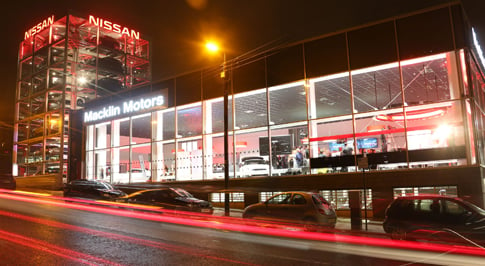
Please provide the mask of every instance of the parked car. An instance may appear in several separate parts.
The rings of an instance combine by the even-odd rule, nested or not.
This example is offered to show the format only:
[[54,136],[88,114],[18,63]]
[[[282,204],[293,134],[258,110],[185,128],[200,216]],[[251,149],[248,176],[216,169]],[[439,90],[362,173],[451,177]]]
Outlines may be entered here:
[[320,194],[311,192],[304,192],[296,191],[294,192],[285,192],[277,194],[267,200],[267,201],[251,205],[245,208],[243,214],[243,218],[260,219],[281,222],[295,222],[304,224],[311,227],[316,226],[323,226],[331,228],[335,227],[337,216],[335,211],[329,202],[326,201]]
[[12,174],[2,173],[4,174],[0,174],[0,188],[4,189],[8,189],[15,190],[16,188],[16,181]]
[[16,188],[16,181],[15,177],[11,174],[12,169],[11,156],[7,153],[3,153],[1,154],[0,155],[0,188],[6,189],[10,189],[15,190]]
[[120,198],[116,199],[117,202],[132,203],[145,205],[156,206],[166,209],[197,212],[212,214],[213,212],[213,208],[211,203],[207,201],[196,198],[184,189],[178,188],[162,188],[142,190]]
[[422,195],[418,196],[405,196],[396,198],[386,209],[385,218],[383,225],[385,232],[390,234],[392,239],[406,239],[410,240],[417,239],[441,240],[448,241],[469,239],[484,244],[485,242],[485,211],[477,206],[471,203],[458,198],[439,195]]
[[268,176],[269,174],[269,163],[263,158],[265,157],[257,156],[252,156],[250,157],[246,157],[242,158],[240,163],[239,174],[241,177],[262,176]]
[[126,193],[116,188],[109,183],[105,181],[99,180],[94,180],[81,179],[77,180],[74,180],[68,183],[64,187],[64,197],[76,197],[93,199],[108,200],[112,200],[116,198],[121,197],[126,195]]

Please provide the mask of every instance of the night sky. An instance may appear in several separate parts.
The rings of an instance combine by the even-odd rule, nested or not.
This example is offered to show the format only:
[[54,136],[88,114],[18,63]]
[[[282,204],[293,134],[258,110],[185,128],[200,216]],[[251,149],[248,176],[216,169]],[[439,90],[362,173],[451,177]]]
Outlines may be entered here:
[[[110,20],[116,23],[138,31],[147,39],[152,41],[152,77],[154,81],[201,68],[215,65],[222,61],[222,57],[209,56],[202,48],[206,39],[220,40],[229,59],[245,54],[251,54],[257,49],[266,49],[276,46],[386,18],[420,8],[451,1],[439,0],[355,0],[351,1],[339,0],[159,0],[155,1],[111,0],[56,1],[50,0],[26,1],[18,0],[2,4],[1,23],[3,30],[0,53],[2,59],[0,63],[3,95],[0,99],[0,121],[13,125],[13,109],[17,63],[18,44],[23,40],[25,31],[39,22],[54,14],[56,20],[66,15],[68,9],[82,16],[92,15]],[[462,0],[471,20],[475,25],[484,24],[483,14],[485,10],[484,0]],[[485,34],[479,33],[479,37],[485,41]]]

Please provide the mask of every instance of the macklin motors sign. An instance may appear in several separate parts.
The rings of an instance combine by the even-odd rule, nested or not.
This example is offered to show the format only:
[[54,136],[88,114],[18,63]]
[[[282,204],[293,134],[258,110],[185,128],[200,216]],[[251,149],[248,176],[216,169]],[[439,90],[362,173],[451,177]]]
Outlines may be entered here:
[[152,110],[157,109],[166,108],[166,103],[164,95],[151,95],[132,100],[128,100],[114,104],[107,105],[94,110],[84,110],[84,122],[89,123],[101,121],[130,115],[143,112],[148,112]]

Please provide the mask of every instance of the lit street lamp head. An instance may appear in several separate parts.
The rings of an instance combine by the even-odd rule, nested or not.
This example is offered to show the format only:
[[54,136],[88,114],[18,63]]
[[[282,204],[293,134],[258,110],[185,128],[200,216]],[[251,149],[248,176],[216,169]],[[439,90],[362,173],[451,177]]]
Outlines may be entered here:
[[[216,53],[217,52],[221,49],[219,47],[216,43],[212,42],[207,42],[205,46],[208,51],[212,53]],[[224,79],[226,78],[226,58],[225,51],[223,54],[223,69],[221,73],[220,72],[220,77]]]
[[219,51],[219,48],[217,44],[212,42],[207,42],[206,45],[207,50],[211,52],[215,52]]

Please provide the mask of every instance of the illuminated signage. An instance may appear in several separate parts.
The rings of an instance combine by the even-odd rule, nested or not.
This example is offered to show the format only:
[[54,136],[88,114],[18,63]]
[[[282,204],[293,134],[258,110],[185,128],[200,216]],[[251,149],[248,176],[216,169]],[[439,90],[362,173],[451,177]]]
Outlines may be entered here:
[[148,98],[141,98],[137,100],[130,100],[122,102],[116,105],[110,105],[94,111],[90,110],[84,112],[84,122],[93,122],[106,119],[137,112],[145,110],[148,111],[153,108],[158,107],[162,107],[165,103],[165,99],[163,95],[159,95]]
[[89,23],[112,32],[117,33],[122,35],[127,35],[127,36],[135,39],[139,39],[140,38],[140,34],[136,31],[112,22],[110,21],[101,19],[90,15],[89,18]]
[[476,34],[474,28],[472,28],[472,32],[473,40],[475,47],[476,50],[478,54],[478,56],[483,66],[485,67],[485,58],[483,54],[483,52],[480,45]]
[[24,40],[25,39],[27,39],[40,32],[48,27],[53,24],[54,20],[54,15],[52,15],[52,16],[40,22],[25,32]]

